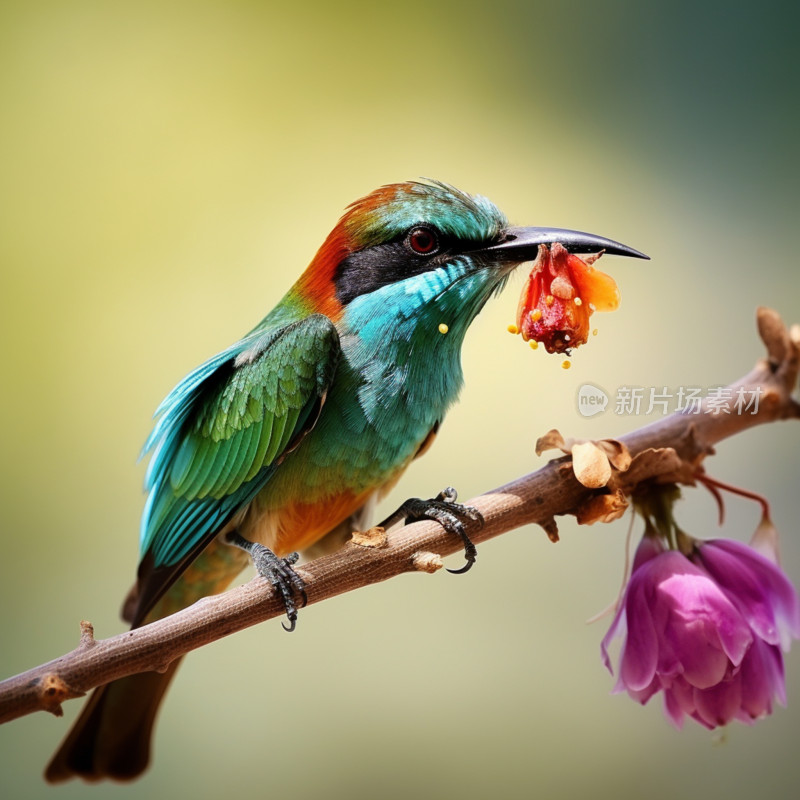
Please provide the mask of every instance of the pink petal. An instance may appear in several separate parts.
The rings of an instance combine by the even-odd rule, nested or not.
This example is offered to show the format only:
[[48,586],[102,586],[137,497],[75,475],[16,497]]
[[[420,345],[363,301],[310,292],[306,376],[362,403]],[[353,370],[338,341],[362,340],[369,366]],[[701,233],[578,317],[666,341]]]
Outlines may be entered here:
[[669,719],[678,729],[682,728],[684,715],[695,716],[696,710],[694,699],[694,690],[684,679],[679,677],[664,689],[665,712]]
[[777,647],[767,647],[767,655],[764,659],[765,667],[765,671],[769,674],[774,692],[779,703],[786,708],[787,702],[785,683],[784,661],[782,651]]
[[765,515],[760,522],[749,543],[749,547],[762,555],[772,562],[779,566],[780,563],[780,552],[779,537],[777,529],[771,519]]
[[[611,624],[601,643],[601,651],[603,663],[613,675],[613,669],[608,651],[611,641],[617,636],[624,636],[627,632],[626,607],[631,585],[630,581]],[[664,546],[659,540],[644,536],[639,544],[634,559],[632,573],[636,572],[642,565],[664,552]],[[619,682],[614,691],[619,691]]]
[[779,648],[757,640],[743,662],[740,675],[742,688],[741,711],[739,718],[745,721],[751,721],[770,714],[772,710],[772,699],[781,684],[782,691],[783,677],[775,674],[773,652],[783,661]]
[[651,698],[656,693],[661,690],[662,684],[656,675],[650,685],[641,690],[627,690],[630,697],[644,706]]
[[672,724],[679,730],[683,729],[684,712],[682,707],[676,698],[674,692],[670,691],[665,691],[664,696],[664,713]]
[[719,539],[706,542],[699,549],[698,557],[705,569],[740,609],[757,636],[772,644],[779,644],[788,651],[792,637],[800,639],[800,601],[792,584],[778,566],[762,555],[746,545],[730,540]]
[[652,593],[648,579],[650,571],[650,566],[658,562],[653,561],[643,567],[633,575],[626,594],[625,607],[627,634],[623,647],[620,666],[620,678],[627,688],[635,691],[642,690],[649,686],[655,676],[659,650],[659,638],[654,626],[647,595]]
[[695,712],[689,716],[704,727],[709,730],[713,730],[717,725],[709,723],[697,712]]
[[[739,664],[752,640],[751,630],[735,607],[709,576],[678,553],[670,553],[662,556],[663,566],[672,569],[672,573],[660,582],[658,589],[661,607],[671,612],[665,627],[664,638],[668,640],[675,655],[681,662],[684,670],[696,675],[698,683],[693,684],[704,688],[722,679],[729,659],[735,665]],[[668,556],[673,556],[668,564]]]
[[680,655],[683,678],[694,687],[705,689],[718,684],[727,674],[731,661],[720,645],[717,631],[708,620],[697,619],[680,627],[674,626],[671,632],[680,637],[673,647]]
[[735,718],[741,706],[742,696],[740,676],[737,674],[713,687],[706,689],[695,689],[694,698],[699,718],[710,728],[727,724]]
[[636,572],[646,563],[666,552],[663,544],[660,539],[648,536],[644,536],[637,547],[632,568],[632,574]]
[[[786,706],[785,677],[783,655],[779,647],[770,645],[757,641],[753,649],[753,656],[747,659],[743,667],[742,681],[743,685],[743,702],[749,710],[753,710],[758,713],[757,708],[760,704],[766,713],[771,713],[771,699],[775,696],[780,704]],[[766,696],[766,701],[760,700]]]

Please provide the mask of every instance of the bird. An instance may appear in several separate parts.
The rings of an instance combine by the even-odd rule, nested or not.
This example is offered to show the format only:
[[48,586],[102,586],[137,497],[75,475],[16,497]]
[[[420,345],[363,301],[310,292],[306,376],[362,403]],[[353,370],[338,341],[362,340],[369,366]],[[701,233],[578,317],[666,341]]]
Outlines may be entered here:
[[[643,253],[604,237],[561,228],[514,227],[491,201],[436,180],[423,179],[385,185],[349,205],[304,272],[272,310],[249,333],[190,372],[162,401],[142,454],[150,454],[144,483],[147,495],[140,528],[140,558],[136,582],[123,604],[123,618],[135,628],[184,608],[204,595],[222,592],[251,560],[283,597],[290,631],[305,600],[305,587],[294,567],[299,553],[340,546],[353,531],[365,528],[377,501],[393,487],[409,464],[429,447],[463,383],[460,353],[467,329],[492,295],[499,293],[517,265],[535,258],[540,244],[559,243],[574,253],[599,252],[646,259]],[[70,778],[132,780],[148,767],[156,712],[181,659],[162,672],[132,675],[97,688],[44,772],[49,783]],[[430,500],[410,499],[389,520],[434,518],[463,541],[467,570],[477,555],[463,524],[481,521],[476,511],[456,503],[456,493],[449,488]]]

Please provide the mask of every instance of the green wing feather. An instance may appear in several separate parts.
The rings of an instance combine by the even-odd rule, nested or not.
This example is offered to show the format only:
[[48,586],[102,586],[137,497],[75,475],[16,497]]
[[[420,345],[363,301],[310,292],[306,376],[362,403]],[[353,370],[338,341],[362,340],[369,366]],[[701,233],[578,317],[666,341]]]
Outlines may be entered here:
[[327,317],[317,314],[270,332],[250,336],[228,352],[229,359],[212,358],[213,369],[188,391],[180,385],[174,391],[177,402],[164,401],[164,417],[173,416],[175,421],[159,419],[160,433],[148,478],[151,491],[143,522],[142,553],[152,552],[155,567],[176,564],[207,541],[264,486],[284,456],[314,424],[334,374],[340,350],[337,330]]

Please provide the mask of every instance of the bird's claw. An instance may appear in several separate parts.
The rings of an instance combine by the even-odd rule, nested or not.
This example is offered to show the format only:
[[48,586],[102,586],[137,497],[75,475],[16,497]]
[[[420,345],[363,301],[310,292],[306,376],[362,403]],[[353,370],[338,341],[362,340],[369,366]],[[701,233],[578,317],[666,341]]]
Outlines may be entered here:
[[269,581],[282,598],[289,624],[288,628],[283,622],[282,627],[288,632],[294,631],[296,626],[298,611],[295,596],[300,598],[300,609],[307,604],[307,596],[304,581],[293,568],[299,558],[299,554],[295,552],[283,558],[277,556],[266,546],[246,540],[237,533],[229,533],[226,538],[229,543],[246,550],[249,554],[259,575]]
[[457,491],[452,487],[447,487],[435,497],[430,499],[411,498],[403,503],[395,514],[383,523],[382,527],[388,527],[403,518],[406,524],[427,519],[438,521],[448,533],[458,536],[463,543],[466,562],[464,566],[458,569],[447,569],[453,574],[461,574],[469,570],[475,562],[477,555],[477,549],[467,533],[464,523],[471,522],[479,526],[483,525],[484,519],[481,513],[473,507],[457,503]]
[[265,546],[256,544],[251,554],[254,564],[259,575],[268,580],[271,584],[280,594],[284,604],[289,625],[282,623],[282,627],[288,632],[293,632],[296,626],[298,608],[295,601],[295,596],[299,596],[301,609],[307,604],[307,595],[305,589],[305,583],[293,568],[299,557],[298,553],[292,553],[284,558],[280,558]]

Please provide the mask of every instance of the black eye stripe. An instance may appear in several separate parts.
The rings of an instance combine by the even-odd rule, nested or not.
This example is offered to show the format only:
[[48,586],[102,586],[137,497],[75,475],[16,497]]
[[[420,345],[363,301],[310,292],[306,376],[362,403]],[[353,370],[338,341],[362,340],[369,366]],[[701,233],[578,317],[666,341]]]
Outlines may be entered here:
[[[417,223],[389,242],[371,246],[351,254],[340,262],[334,274],[334,282],[337,299],[344,305],[360,296],[368,294],[388,285],[437,268],[458,251],[458,243],[441,234],[435,227],[424,223]],[[420,252],[412,246],[411,238],[417,231],[421,235],[415,239],[417,245],[429,246],[428,252]],[[423,232],[430,238],[424,240]]]
[[382,287],[425,271],[430,267],[428,259],[411,253],[403,240],[374,246],[355,252],[339,263],[334,276],[337,298],[343,305],[358,297],[376,291]]

